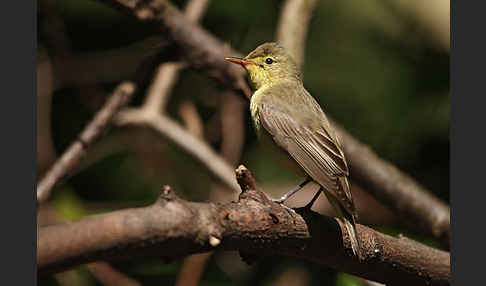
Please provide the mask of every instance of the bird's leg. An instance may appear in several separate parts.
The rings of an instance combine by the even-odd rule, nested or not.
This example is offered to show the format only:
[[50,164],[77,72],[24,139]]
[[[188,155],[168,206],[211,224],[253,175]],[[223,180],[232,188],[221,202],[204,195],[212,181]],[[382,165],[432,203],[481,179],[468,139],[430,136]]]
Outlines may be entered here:
[[309,178],[305,180],[305,181],[298,185],[298,186],[282,196],[281,198],[273,200],[275,202],[281,204],[283,203],[294,194],[297,192],[310,182],[313,181]]
[[308,209],[310,210],[322,191],[322,187],[321,186],[310,202],[303,208]]

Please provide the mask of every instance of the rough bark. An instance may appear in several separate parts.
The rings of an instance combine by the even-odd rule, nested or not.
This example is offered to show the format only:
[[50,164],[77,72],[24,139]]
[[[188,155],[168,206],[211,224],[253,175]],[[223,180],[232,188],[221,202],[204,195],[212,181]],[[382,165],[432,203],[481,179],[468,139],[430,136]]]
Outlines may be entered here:
[[450,243],[450,207],[443,202],[406,174],[402,172],[392,164],[382,159],[366,145],[362,144],[336,123],[333,121],[333,125],[340,136],[344,146],[344,151],[350,167],[350,177],[361,185],[376,198],[390,208],[416,228],[420,230],[424,233],[440,239],[444,246],[448,247]]
[[[337,130],[340,135],[350,167],[352,180],[355,176],[362,184],[374,189],[370,191],[378,200],[389,206],[400,216],[410,223],[412,227],[418,226],[419,230],[427,234],[431,234],[442,240],[445,245],[449,245],[450,235],[450,211],[448,206],[437,198],[433,194],[390,163],[380,158],[370,149],[362,144],[343,129],[338,127]],[[224,45],[221,41],[213,36],[199,25],[192,23],[183,17],[181,12],[167,1],[161,0],[148,1],[108,0],[99,0],[113,6],[144,21],[151,21],[158,25],[163,34],[169,33],[170,37],[183,49],[183,53],[190,64],[198,68],[203,68],[207,73],[223,83],[228,85],[250,97],[250,93],[245,78],[245,71],[237,66],[231,67],[224,60],[225,55],[241,56],[241,54]],[[352,150],[366,151],[367,156],[362,157],[361,153]],[[332,126],[338,126],[334,121]],[[376,174],[371,177],[367,174]],[[418,198],[421,202],[417,203]],[[394,178],[393,182],[390,178]]]
[[38,232],[38,270],[42,273],[50,273],[63,270],[69,267],[98,260],[108,260],[148,256],[162,257],[168,261],[195,253],[205,252],[218,247],[228,250],[237,250],[253,258],[263,255],[286,255],[300,257],[375,281],[396,285],[449,285],[450,275],[450,258],[449,253],[426,246],[404,237],[395,238],[375,231],[362,225],[358,225],[358,232],[364,256],[362,262],[352,255],[349,238],[345,228],[338,220],[320,215],[307,209],[290,210],[269,200],[265,194],[257,189],[254,179],[246,168],[240,166],[236,171],[238,182],[242,190],[238,201],[221,205],[189,202],[181,199],[168,187],[164,187],[158,200],[152,205],[143,208],[127,209],[83,219],[79,221],[40,228]]
[[225,83],[231,83],[230,86],[240,91],[248,98],[251,96],[251,91],[248,86],[244,77],[244,71],[238,67],[224,60],[224,57],[229,55],[236,56],[241,55],[220,40],[213,36],[199,25],[188,20],[181,11],[172,5],[169,1],[163,0],[142,1],[140,0],[98,0],[104,3],[108,4],[123,12],[130,14],[145,22],[153,22],[160,31],[179,46],[184,59],[195,68],[204,70],[207,74],[216,79]]

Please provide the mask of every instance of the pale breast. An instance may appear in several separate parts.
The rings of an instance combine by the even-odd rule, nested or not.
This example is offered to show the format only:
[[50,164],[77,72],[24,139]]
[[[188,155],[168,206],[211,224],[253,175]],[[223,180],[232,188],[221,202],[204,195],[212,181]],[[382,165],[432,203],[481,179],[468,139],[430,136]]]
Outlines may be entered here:
[[260,120],[258,114],[258,107],[262,97],[264,95],[263,91],[266,89],[262,88],[256,91],[255,91],[251,98],[250,103],[250,110],[253,123],[257,133],[257,136],[260,137],[261,127]]

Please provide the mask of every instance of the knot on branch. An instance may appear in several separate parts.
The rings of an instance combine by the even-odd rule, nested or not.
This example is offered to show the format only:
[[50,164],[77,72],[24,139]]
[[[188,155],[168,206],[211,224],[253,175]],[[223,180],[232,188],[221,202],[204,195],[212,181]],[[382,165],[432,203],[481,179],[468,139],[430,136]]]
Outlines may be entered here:
[[167,7],[165,1],[160,2],[160,1],[149,0],[146,0],[142,1],[136,2],[133,8],[135,14],[139,20],[143,21],[147,21],[152,20],[162,13],[164,9],[168,8]]
[[240,165],[235,171],[237,181],[242,191],[239,197],[239,201],[246,200],[252,200],[260,203],[264,205],[268,205],[272,203],[264,193],[257,188],[255,180],[250,172],[244,165]]
[[169,201],[173,201],[179,199],[179,198],[169,185],[164,185],[162,189],[156,202],[157,203],[164,203]]

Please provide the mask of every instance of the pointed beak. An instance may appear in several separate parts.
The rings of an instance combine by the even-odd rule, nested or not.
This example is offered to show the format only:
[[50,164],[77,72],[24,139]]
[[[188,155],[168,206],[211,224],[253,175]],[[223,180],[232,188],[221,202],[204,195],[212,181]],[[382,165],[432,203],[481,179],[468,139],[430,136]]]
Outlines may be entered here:
[[238,64],[244,67],[248,65],[256,64],[243,58],[231,57],[227,57],[224,59],[232,63]]

